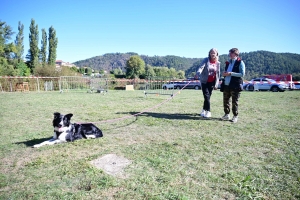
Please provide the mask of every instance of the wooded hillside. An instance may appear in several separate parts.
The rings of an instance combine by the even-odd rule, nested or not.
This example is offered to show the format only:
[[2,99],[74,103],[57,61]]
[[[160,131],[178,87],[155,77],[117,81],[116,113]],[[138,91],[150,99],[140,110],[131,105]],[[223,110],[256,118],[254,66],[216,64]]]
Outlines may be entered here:
[[[116,68],[119,68],[125,71],[126,61],[131,57],[129,56],[138,55],[137,53],[129,52],[127,53],[110,53],[99,56],[93,57],[88,59],[75,62],[74,64],[79,67],[90,67],[97,70],[101,70],[111,71]],[[195,62],[200,59],[194,58],[187,58],[176,56],[154,56],[140,55],[140,57],[144,60],[145,64],[148,64],[152,66],[159,66],[163,67],[174,68],[177,70],[184,70],[184,71],[190,68],[193,64]]]
[[[246,67],[246,74],[245,79],[249,79],[263,75],[270,74],[292,74],[296,76],[300,74],[300,54],[286,53],[277,53],[266,51],[254,51],[256,52],[242,53],[241,52],[240,56],[245,63]],[[186,76],[191,76],[193,71],[195,72],[203,58],[188,58],[176,56],[152,56],[140,55],[140,57],[144,60],[146,64],[153,66],[162,66],[170,68],[174,68],[177,70],[183,70],[186,72]],[[111,71],[116,68],[119,68],[125,71],[126,61],[133,55],[137,55],[139,54],[132,52],[127,53],[111,53],[100,56],[93,57],[88,59],[75,62],[74,64],[80,67],[90,67],[97,70],[102,70]],[[225,64],[224,64],[228,57],[227,55],[221,55],[220,57],[221,67],[224,71]]]

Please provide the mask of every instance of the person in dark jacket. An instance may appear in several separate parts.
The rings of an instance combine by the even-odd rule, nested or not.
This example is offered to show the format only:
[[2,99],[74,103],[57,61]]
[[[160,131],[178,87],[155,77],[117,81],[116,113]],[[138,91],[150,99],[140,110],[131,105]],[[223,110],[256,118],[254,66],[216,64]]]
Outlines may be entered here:
[[238,101],[240,97],[240,92],[242,91],[243,81],[242,77],[244,77],[245,73],[245,65],[243,61],[239,58],[239,51],[237,48],[233,48],[229,50],[229,61],[226,62],[225,70],[222,75],[225,77],[223,81],[224,81],[223,98],[223,104],[225,115],[220,119],[225,120],[229,120],[230,118],[230,100],[232,97],[232,111],[234,116],[233,117],[231,121],[235,124],[238,120]]
[[203,108],[200,114],[202,117],[209,118],[211,117],[210,98],[212,94],[212,90],[215,89],[215,91],[218,87],[220,74],[220,63],[218,60],[218,53],[217,49],[214,48],[209,51],[208,57],[204,59],[200,65],[199,70],[198,68],[196,77],[199,77],[201,84],[204,100]]

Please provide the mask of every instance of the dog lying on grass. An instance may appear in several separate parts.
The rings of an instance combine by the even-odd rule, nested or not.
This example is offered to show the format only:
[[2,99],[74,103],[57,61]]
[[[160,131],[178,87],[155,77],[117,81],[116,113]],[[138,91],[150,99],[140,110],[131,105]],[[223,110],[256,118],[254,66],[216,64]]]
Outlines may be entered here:
[[81,139],[96,138],[103,137],[102,131],[96,126],[95,125],[91,123],[81,124],[75,124],[77,123],[72,124],[70,121],[73,114],[71,114],[63,115],[55,111],[54,115],[53,124],[54,130],[54,134],[53,138],[49,140],[33,146],[35,148],[37,148],[46,145],[50,145],[68,142],[71,142],[75,140]]

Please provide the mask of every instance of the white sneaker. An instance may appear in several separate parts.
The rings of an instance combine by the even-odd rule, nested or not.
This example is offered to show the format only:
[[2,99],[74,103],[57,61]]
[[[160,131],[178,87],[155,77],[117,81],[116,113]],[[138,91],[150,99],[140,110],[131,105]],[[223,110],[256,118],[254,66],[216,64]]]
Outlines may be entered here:
[[230,119],[230,115],[229,114],[225,114],[222,118],[221,116],[221,120],[229,120]]
[[231,121],[231,122],[236,123],[237,123],[238,119],[238,116],[233,116],[232,120]]
[[203,109],[201,113],[200,112],[200,116],[204,117],[204,116],[206,112],[207,111]]
[[210,111],[206,111],[205,115],[202,117],[206,118],[210,118],[211,116],[211,112]]

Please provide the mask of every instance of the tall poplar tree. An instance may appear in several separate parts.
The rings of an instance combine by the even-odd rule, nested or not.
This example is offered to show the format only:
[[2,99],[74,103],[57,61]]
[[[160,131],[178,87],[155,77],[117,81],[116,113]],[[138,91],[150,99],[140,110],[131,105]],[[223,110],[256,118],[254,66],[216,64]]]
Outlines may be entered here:
[[39,36],[38,25],[35,25],[35,20],[33,19],[31,19],[30,29],[29,38],[30,48],[26,57],[29,61],[29,65],[32,71],[35,67],[37,67],[39,63],[39,55],[38,40]]
[[12,42],[8,42],[11,40],[11,36],[15,33],[12,30],[12,28],[4,22],[0,20],[0,76],[3,75],[7,75],[12,76],[16,75],[12,61],[13,59],[12,54],[13,56],[16,52],[16,49],[14,44]]
[[17,59],[17,63],[18,61],[19,63],[23,60],[24,46],[24,26],[19,20],[18,27],[18,34],[16,35],[15,44],[16,48],[15,59]]
[[49,41],[49,46],[48,63],[50,65],[55,65],[56,57],[57,56],[56,53],[58,41],[58,38],[56,37],[56,33],[55,29],[51,26],[49,29],[49,35],[48,33],[49,39],[48,37]]
[[42,29],[42,36],[41,45],[40,56],[40,60],[43,66],[45,66],[47,62],[47,34],[45,29]]

